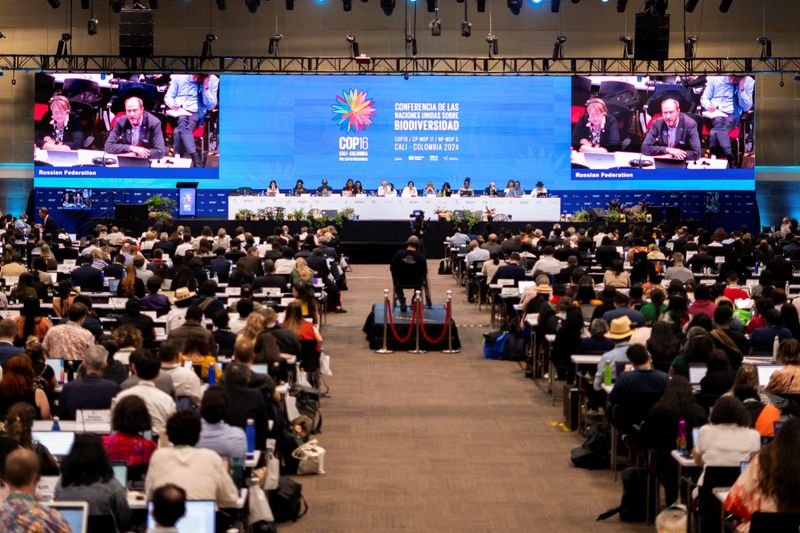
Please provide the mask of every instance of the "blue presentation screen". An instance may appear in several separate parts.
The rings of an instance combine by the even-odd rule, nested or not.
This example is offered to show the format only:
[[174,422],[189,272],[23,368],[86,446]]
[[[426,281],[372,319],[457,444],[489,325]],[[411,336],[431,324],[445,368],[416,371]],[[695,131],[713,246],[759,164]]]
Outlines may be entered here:
[[457,189],[465,177],[470,177],[474,186],[484,186],[495,179],[499,188],[509,179],[521,180],[529,189],[536,180],[557,176],[568,177],[569,108],[570,78],[421,77],[339,76],[225,76],[221,104],[226,112],[222,115],[221,136],[227,140],[221,155],[221,180],[263,188],[274,178],[283,190],[302,178],[307,189],[316,188],[323,177],[340,189],[348,178],[360,179],[366,189],[375,189],[385,178],[399,190],[411,179],[419,187],[432,180],[438,189],[447,180]]

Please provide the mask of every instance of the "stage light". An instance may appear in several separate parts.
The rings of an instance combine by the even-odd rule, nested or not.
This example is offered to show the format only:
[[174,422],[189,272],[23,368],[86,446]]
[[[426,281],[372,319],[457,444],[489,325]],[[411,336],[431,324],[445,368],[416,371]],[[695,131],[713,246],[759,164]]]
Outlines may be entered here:
[[441,36],[441,19],[439,18],[438,7],[435,10],[435,16],[428,25],[428,27],[431,31],[431,36]]
[[201,59],[202,60],[208,59],[213,56],[212,43],[218,40],[218,36],[216,34],[208,33],[205,38],[202,46]]
[[629,59],[633,54],[633,41],[631,37],[626,35],[620,35],[619,40],[623,45],[623,59]]
[[726,13],[728,12],[732,4],[732,0],[722,0],[719,9],[721,12]]
[[699,38],[695,35],[691,35],[686,38],[684,45],[685,45],[685,59],[695,59],[695,45]]
[[496,35],[489,33],[485,39],[488,44],[488,57],[492,58],[499,54],[499,44]]
[[70,33],[63,33],[59,41],[57,46],[56,57],[68,57],[70,54],[69,46],[69,42],[72,37]]
[[284,36],[277,33],[272,35],[269,42],[268,49],[268,54],[278,58],[279,55],[279,43]]
[[476,0],[477,10],[477,12],[485,12],[486,8],[486,0]]
[[418,49],[417,48],[417,41],[414,35],[406,35],[405,37],[406,53],[412,57],[416,57]]
[[628,0],[618,0],[616,9],[618,13],[624,13],[626,9]]
[[521,10],[522,4],[522,0],[507,0],[507,4],[508,8],[514,16],[515,15],[519,15]]
[[395,7],[395,0],[380,0],[381,8],[386,16],[391,16]]
[[120,13],[121,10],[123,6],[124,1],[122,0],[110,0],[111,9],[116,13]]
[[352,0],[342,0],[343,10],[344,11],[349,13],[352,9]]
[[89,35],[94,35],[98,34],[99,20],[95,18],[92,18],[88,20],[88,25],[87,29]]
[[564,45],[567,40],[567,36],[559,35],[554,42],[553,48],[552,59],[563,59],[564,55]]
[[772,57],[772,49],[771,40],[766,37],[760,37],[755,41],[762,45],[761,53],[760,57],[762,60],[767,59]]
[[461,35],[464,37],[470,37],[471,35],[471,27],[472,27],[471,23],[466,20],[465,20],[461,22]]
[[551,12],[554,13],[558,13],[560,9],[560,0],[552,0],[551,3]]
[[216,0],[217,6],[219,10],[225,10],[227,6],[226,0]]
[[60,5],[60,0],[47,0],[50,6],[54,9],[58,8]]
[[346,41],[347,41],[351,57],[356,57],[360,55],[359,46],[355,36],[352,34],[346,34]]
[[294,10],[294,0],[285,0],[285,7],[287,11],[291,11]]
[[685,6],[685,7],[686,12],[694,12],[694,11],[697,6],[699,2],[699,0],[687,0]]
[[533,4],[539,4],[544,0],[531,0]]
[[245,3],[249,12],[255,14],[258,9],[260,5],[260,0],[245,0]]

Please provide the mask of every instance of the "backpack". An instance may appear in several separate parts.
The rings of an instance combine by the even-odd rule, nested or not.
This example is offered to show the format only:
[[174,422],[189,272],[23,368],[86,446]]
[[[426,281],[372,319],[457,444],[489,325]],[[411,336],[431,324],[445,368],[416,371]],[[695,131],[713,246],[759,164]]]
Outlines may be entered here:
[[281,476],[278,481],[278,488],[268,492],[268,500],[276,523],[291,521],[295,521],[305,515],[308,510],[308,506],[302,494],[302,485],[286,476]]
[[320,401],[320,394],[319,389],[295,384],[291,386],[290,394],[296,398],[296,405],[300,414],[308,416],[313,422],[313,426],[311,430],[311,434],[316,434],[321,432],[322,424],[322,416],[319,409]]
[[608,429],[599,424],[595,426],[590,426],[586,429],[584,442],[581,447],[574,448],[571,452],[571,461],[577,468],[596,469],[608,468],[610,461],[611,438]]
[[646,522],[649,507],[649,516],[655,516],[655,490],[650,491],[650,500],[648,503],[648,471],[646,467],[631,466],[624,469],[622,473],[622,480],[623,492],[620,505],[598,516],[597,520],[604,520],[619,513],[621,522]]
[[512,361],[521,361],[525,360],[527,353],[527,339],[521,332],[516,332],[514,333],[509,333],[506,339],[504,351],[500,359]]
[[506,340],[509,334],[507,331],[497,331],[493,332],[484,333],[483,337],[484,353],[484,359],[497,360],[502,358],[505,353]]
[[439,264],[438,270],[438,274],[441,275],[447,275],[451,274],[451,270],[450,265],[448,261],[444,259],[442,259]]

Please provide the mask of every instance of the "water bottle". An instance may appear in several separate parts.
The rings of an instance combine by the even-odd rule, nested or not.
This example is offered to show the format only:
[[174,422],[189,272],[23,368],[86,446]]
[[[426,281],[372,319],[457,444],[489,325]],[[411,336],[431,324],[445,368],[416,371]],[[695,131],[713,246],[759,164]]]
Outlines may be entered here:
[[255,432],[254,419],[250,418],[247,421],[246,429],[245,429],[247,444],[247,453],[250,454],[255,451],[255,441],[256,437]]
[[773,358],[777,358],[778,351],[780,342],[778,335],[776,334],[774,338],[773,343],[772,352]]
[[54,431],[61,431],[59,417],[55,416],[57,417],[53,417],[53,421],[51,430]]
[[759,263],[757,260],[754,265],[754,269],[753,271],[755,276],[758,276],[759,274]]
[[685,420],[680,420],[679,423],[678,428],[677,445],[678,453],[684,455],[688,453],[687,439],[686,428]]
[[611,363],[607,361],[605,365],[604,372],[604,384],[607,385],[611,385],[612,383],[612,370]]
[[211,385],[215,384],[216,380],[216,363],[212,362],[209,367],[208,374],[208,384]]

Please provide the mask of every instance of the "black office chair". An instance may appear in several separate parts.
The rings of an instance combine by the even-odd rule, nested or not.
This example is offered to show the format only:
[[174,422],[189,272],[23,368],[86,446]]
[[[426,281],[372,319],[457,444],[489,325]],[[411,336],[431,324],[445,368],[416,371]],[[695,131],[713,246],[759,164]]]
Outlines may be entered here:
[[113,515],[89,515],[87,522],[87,533],[104,533],[116,531],[116,522]]
[[723,487],[731,487],[740,475],[740,466],[722,467],[707,466],[704,471],[703,484],[699,489],[696,502],[697,516],[699,520],[699,533],[716,533],[721,531],[721,520],[722,505],[714,493],[712,489]]
[[800,513],[774,513],[756,512],[751,516],[750,533],[797,533],[800,528]]

